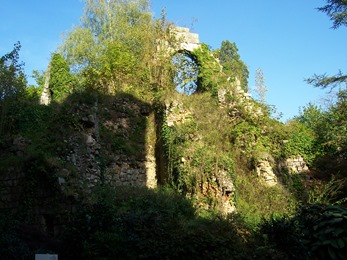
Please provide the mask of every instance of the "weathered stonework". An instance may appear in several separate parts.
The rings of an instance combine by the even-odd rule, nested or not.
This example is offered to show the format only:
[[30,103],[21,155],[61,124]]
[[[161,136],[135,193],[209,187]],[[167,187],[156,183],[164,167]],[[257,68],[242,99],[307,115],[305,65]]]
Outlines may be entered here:
[[262,159],[260,160],[259,160],[256,166],[256,170],[258,177],[264,181],[268,186],[273,186],[277,184],[278,184],[278,180],[268,159]]
[[[74,165],[85,183],[91,187],[101,181],[109,183],[116,186],[132,186],[154,188],[157,186],[156,170],[156,161],[154,153],[154,149],[155,135],[153,136],[154,131],[149,131],[145,128],[141,129],[139,127],[140,121],[147,117],[149,119],[154,117],[148,105],[137,102],[128,98],[116,98],[112,105],[108,107],[98,107],[97,102],[91,109],[86,106],[80,106],[73,116],[77,116],[83,127],[82,136],[82,144],[78,141],[79,135],[73,136],[67,141],[71,147],[71,151],[64,159],[68,161]],[[122,146],[132,142],[130,140],[133,135],[138,135],[139,140],[135,143],[141,151],[135,151],[130,154],[123,149],[127,148]],[[108,133],[110,140],[104,140],[100,137],[99,128],[101,127]],[[110,158],[107,165],[101,165],[100,159],[104,157]],[[109,141],[113,142],[121,148],[114,150],[111,146]],[[109,116],[103,117],[99,115],[103,113]],[[154,123],[154,120],[147,121]]]
[[[230,86],[227,88],[222,88],[218,90],[218,100],[221,106],[232,108],[231,116],[236,116],[240,114],[238,107],[242,107],[247,114],[254,118],[258,118],[264,115],[260,107],[256,107],[252,101],[252,97],[250,93],[246,92],[241,86],[241,82],[236,78],[234,82],[230,82],[230,78],[228,79]],[[232,100],[228,100],[228,96],[232,98]]]
[[[297,157],[288,158],[284,161],[280,162],[277,166],[278,170],[277,171],[280,175],[284,172],[288,172],[290,174],[305,174],[309,172],[309,170],[308,166],[302,157]],[[281,176],[277,176],[275,173],[274,169],[271,164],[271,162],[267,159],[262,159],[260,160],[259,160],[256,166],[256,170],[258,177],[259,177],[266,182],[265,183],[269,186],[273,186],[279,183],[280,183]]]
[[45,82],[42,93],[41,92],[40,103],[42,105],[46,105],[50,104],[51,100],[51,92],[49,87],[50,73],[50,65],[49,63],[46,73],[45,78]]
[[308,166],[305,161],[303,157],[299,156],[299,157],[290,158],[286,159],[285,164],[287,168],[290,173],[296,173],[298,174],[310,172]]
[[179,27],[175,26],[171,26],[170,29],[171,36],[175,39],[175,43],[169,43],[168,41],[164,40],[158,40],[157,43],[157,52],[165,56],[170,56],[176,53],[177,52],[192,52],[196,49],[200,47],[199,36],[198,34],[192,33],[190,32],[189,28]]
[[174,102],[167,103],[166,102],[165,107],[166,125],[170,127],[175,125],[179,125],[188,121],[191,119],[191,112],[184,108],[182,104],[181,104],[176,101],[172,101]]
[[[219,209],[220,213],[225,216],[235,211],[236,211],[234,198],[235,194],[235,188],[232,180],[227,171],[221,169],[217,171],[212,173],[210,172],[206,173],[202,172],[201,174],[205,174],[210,177],[203,177],[204,181],[203,179],[198,180],[200,189],[195,196],[199,197],[200,196],[205,197],[212,198],[218,201]],[[185,108],[183,104],[175,101],[165,103],[165,114],[166,122],[164,122],[168,127],[172,127],[174,128],[193,120],[193,114],[189,109]],[[200,133],[196,133],[189,136],[189,140],[196,142],[203,142],[203,137]],[[183,168],[191,164],[192,157],[182,157],[180,160]],[[209,205],[205,203],[200,203],[197,207],[199,208],[208,209]],[[202,168],[201,171],[205,171]],[[190,168],[191,166],[187,167]]]
[[176,39],[180,42],[179,46],[179,50],[184,50],[189,52],[193,52],[195,49],[199,48],[200,44],[199,39],[199,35],[195,33],[191,33],[189,29],[190,28],[178,27],[173,27],[172,31],[176,34],[175,35]]

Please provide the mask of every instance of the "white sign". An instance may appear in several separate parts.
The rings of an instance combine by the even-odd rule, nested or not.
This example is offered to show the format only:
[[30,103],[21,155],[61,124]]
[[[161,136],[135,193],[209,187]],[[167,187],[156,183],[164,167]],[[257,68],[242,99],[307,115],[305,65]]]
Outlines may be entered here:
[[58,255],[56,254],[35,254],[35,260],[58,260]]

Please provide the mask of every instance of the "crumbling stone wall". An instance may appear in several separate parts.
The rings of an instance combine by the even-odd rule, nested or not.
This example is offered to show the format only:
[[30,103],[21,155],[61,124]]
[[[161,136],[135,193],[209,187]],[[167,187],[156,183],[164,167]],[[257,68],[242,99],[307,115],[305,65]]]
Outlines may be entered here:
[[[305,161],[303,157],[300,156],[288,158],[283,161],[279,162],[278,165],[275,165],[267,159],[262,159],[257,162],[256,169],[257,175],[269,186],[273,186],[280,183],[281,178],[281,174],[287,173],[292,174],[298,174],[303,175],[309,173],[309,168]],[[275,167],[278,170],[274,170]]]
[[233,117],[240,115],[239,107],[243,107],[244,112],[252,118],[258,118],[264,115],[263,111],[260,107],[256,106],[254,102],[252,102],[252,98],[251,94],[244,90],[241,86],[241,82],[236,78],[235,82],[230,82],[228,78],[229,87],[225,88],[220,88],[218,91],[218,100],[221,106],[231,108],[230,116]]
[[[23,198],[28,199],[32,208],[37,213],[33,214],[39,218],[43,216],[49,217],[65,210],[51,209],[55,205],[67,205],[69,199],[81,199],[83,195],[87,195],[96,184],[104,182],[114,186],[138,186],[152,188],[157,187],[155,148],[156,138],[154,116],[150,105],[136,99],[129,95],[120,97],[108,97],[106,103],[100,102],[68,104],[73,107],[69,110],[69,118],[61,129],[67,128],[63,133],[51,133],[54,138],[47,140],[54,140],[60,144],[58,146],[46,144],[51,147],[48,156],[32,155],[31,145],[32,141],[19,135],[9,139],[5,145],[1,146],[1,153],[14,162],[0,169],[0,209],[4,208],[16,210],[23,206]],[[51,202],[60,197],[57,203]],[[52,129],[58,128],[52,124]]]
[[256,167],[257,176],[262,180],[263,180],[266,185],[271,186],[278,184],[278,179],[274,171],[270,161],[267,159],[262,159],[258,161]]
[[[201,180],[198,180],[200,189],[194,196],[203,196],[207,198],[211,198],[218,202],[219,208],[219,212],[224,215],[230,214],[236,210],[234,198],[235,192],[235,187],[232,179],[228,172],[224,169],[219,169],[215,171],[206,173],[203,171],[206,169],[200,169],[202,175],[206,174],[207,176],[201,177]],[[172,128],[178,127],[194,120],[194,114],[180,102],[174,99],[173,101],[165,103],[164,113],[166,119],[163,123]],[[182,168],[187,167],[188,172],[193,170],[190,163],[194,155],[190,155],[189,158],[184,156],[180,158]],[[202,133],[198,132],[189,137],[194,140],[199,141],[203,140]],[[196,207],[206,209],[210,206],[205,203],[202,203]]]
[[303,157],[299,156],[298,157],[288,158],[286,159],[285,164],[287,168],[290,173],[299,173],[297,174],[305,173],[309,172],[309,168]]
[[151,188],[157,187],[155,151],[155,130],[151,131],[147,128],[154,128],[154,115],[151,110],[150,106],[130,97],[122,97],[114,99],[112,103],[107,106],[95,103],[94,107],[79,106],[74,116],[78,117],[83,127],[82,134],[82,141],[80,135],[72,136],[67,141],[71,147],[71,152],[63,159],[68,161],[74,165],[87,186],[92,186],[101,181],[109,183],[116,186],[139,186]]

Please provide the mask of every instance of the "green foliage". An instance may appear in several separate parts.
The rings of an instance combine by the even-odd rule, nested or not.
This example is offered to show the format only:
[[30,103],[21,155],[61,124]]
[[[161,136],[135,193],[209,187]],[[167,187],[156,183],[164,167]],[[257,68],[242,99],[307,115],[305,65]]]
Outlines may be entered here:
[[[253,172],[259,160],[267,160],[273,165],[284,158],[301,155],[311,165],[322,155],[340,162],[346,160],[347,148],[346,138],[347,96],[345,91],[339,91],[336,102],[325,111],[312,105],[304,109],[302,114],[285,125],[270,117],[270,106],[251,101],[254,107],[263,109],[264,115],[258,118],[252,116],[239,104],[236,117],[227,107],[220,106],[215,98],[219,89],[232,86],[238,78],[243,88],[247,89],[248,69],[240,58],[236,44],[223,40],[220,50],[212,51],[205,43],[188,56],[180,54],[176,65],[157,49],[158,40],[162,39],[171,46],[177,44],[168,33],[169,26],[164,17],[159,21],[152,21],[148,0],[124,1],[86,0],[86,6],[81,25],[75,28],[67,35],[59,53],[52,54],[50,82],[54,102],[48,106],[37,105],[37,100],[44,82],[44,74],[34,72],[39,88],[25,88],[25,77],[18,59],[19,44],[1,59],[0,107],[1,111],[0,134],[11,133],[11,137],[0,139],[0,150],[6,154],[0,158],[0,168],[8,173],[24,174],[20,216],[27,220],[34,216],[41,203],[40,196],[49,196],[43,199],[53,207],[61,205],[56,196],[61,195],[57,182],[58,172],[71,170],[71,180],[76,167],[64,159],[78,147],[81,151],[75,155],[82,156],[87,149],[83,133],[85,126],[81,121],[82,114],[89,115],[98,103],[98,120],[111,121],[110,127],[100,123],[98,141],[102,147],[95,156],[102,172],[118,153],[139,161],[146,155],[146,151],[163,142],[165,154],[156,154],[167,158],[168,182],[174,190],[123,189],[119,187],[100,186],[81,191],[84,187],[74,188],[66,193],[74,195],[72,210],[61,237],[61,255],[66,258],[103,259],[115,258],[136,259],[140,258],[155,259],[199,258],[222,259],[261,257],[285,258],[328,257],[336,260],[346,246],[346,209],[326,206],[307,209],[290,218],[298,205],[299,193],[306,194],[300,178],[295,174],[285,185],[265,186]],[[138,117],[134,111],[137,104],[146,100],[153,101],[154,96],[158,102],[172,105],[170,113],[177,115],[177,120],[167,126],[168,114],[162,109],[156,112],[158,117],[163,117],[157,139],[148,141],[149,121],[146,116]],[[216,177],[221,171],[232,179],[236,188],[235,200],[239,219],[217,220],[219,207],[222,202],[215,196],[222,185]],[[0,218],[0,226],[5,231],[0,234],[0,253],[11,258],[16,250],[19,255],[26,256],[29,250],[12,229],[6,226],[13,223]],[[316,184],[309,193],[309,202],[332,203],[344,182],[333,180],[325,185]],[[18,157],[11,150],[15,134],[27,141]],[[173,92],[174,84],[180,84],[190,92],[196,90],[195,95],[182,95]],[[250,233],[243,233],[245,227],[260,234],[245,245],[243,238],[250,239]],[[119,131],[116,119],[127,118]],[[174,82],[174,71],[181,77],[178,82]],[[196,85],[186,83],[196,77]],[[235,96],[228,96],[229,101],[235,101]],[[259,86],[263,85],[259,72]]]
[[[267,148],[265,143],[265,147],[264,145],[264,141],[266,144],[266,140],[265,140],[261,137],[266,137],[265,136],[261,134],[261,129],[255,125],[251,124],[246,121],[242,120],[242,121],[234,126],[231,133],[231,141],[237,148],[242,149],[245,154],[251,158],[255,151],[258,150],[259,152],[262,151],[266,152]],[[264,140],[260,141],[259,142],[258,138],[262,138]]]
[[[284,180],[286,187],[279,185],[269,187],[264,184],[255,173],[255,169],[260,161],[267,160],[272,167],[275,173],[283,177],[288,176],[283,172],[278,172],[282,170],[275,167],[288,156],[298,155],[302,148],[306,155],[307,151],[301,147],[306,145],[305,140],[300,144],[295,143],[296,133],[302,134],[298,125],[289,126],[272,119],[264,117],[263,120],[258,122],[241,119],[235,120],[234,124],[230,131],[230,139],[233,149],[233,159],[235,164],[236,174],[236,207],[247,225],[253,229],[259,224],[262,218],[268,219],[273,214],[276,216],[286,214],[292,214],[298,205],[298,191],[303,189],[301,179],[296,180],[295,176],[290,176],[288,181]],[[284,143],[286,139],[288,143]],[[289,143],[289,147],[285,146]]]
[[347,212],[346,208],[334,206],[323,206],[319,204],[312,204],[302,209],[292,218],[285,217],[266,220],[260,225],[259,234],[262,238],[262,242],[268,249],[275,248],[284,253],[291,259],[345,259],[345,255],[347,244],[347,236],[346,227]]
[[24,99],[31,103],[39,103],[40,97],[42,92],[42,88],[41,87],[37,87],[33,85],[30,85],[32,86],[28,86],[25,90],[24,97]]
[[274,249],[276,250],[281,259],[310,259],[307,249],[303,243],[303,239],[300,235],[301,232],[299,224],[291,219],[288,215],[278,216],[277,217],[273,215],[270,218],[262,220],[258,227],[259,228],[256,233],[256,236],[260,242],[260,248],[265,251],[270,251]]
[[119,43],[109,42],[111,43],[106,43],[105,50],[101,55],[101,56],[97,58],[93,67],[90,67],[84,71],[84,75],[88,80],[88,85],[95,86],[99,86],[100,90],[106,93],[111,94],[121,90],[130,83],[134,81],[134,74],[137,69],[135,68],[136,62],[135,56],[129,51],[127,47]]
[[236,206],[240,215],[243,219],[246,225],[252,230],[256,230],[258,225],[261,223],[262,219],[269,219],[273,216],[277,217],[285,215],[292,215],[296,209],[297,205],[295,197],[287,189],[280,185],[269,187],[263,183],[254,175],[244,175],[238,174],[236,180],[236,187],[237,191],[236,198]]
[[326,74],[320,75],[314,74],[312,77],[305,80],[307,83],[313,85],[314,87],[318,87],[324,89],[328,88],[329,87],[332,89],[339,86],[344,85],[342,84],[346,83],[347,77],[347,75],[344,75],[340,70],[336,75],[332,76],[327,76]]
[[124,90],[127,88],[148,88],[150,85],[150,75],[152,55],[155,51],[154,38],[155,30],[151,15],[149,11],[149,4],[148,0],[122,1],[87,0],[84,15],[82,18],[82,24],[67,34],[64,42],[60,48],[62,54],[72,66],[74,72],[79,74],[81,84],[85,86],[101,90],[105,93],[112,94],[120,90]]
[[333,22],[333,28],[335,29],[343,25],[347,27],[347,3],[343,0],[325,0],[328,4],[322,7],[318,8],[318,10],[327,14]]
[[258,123],[241,119],[237,120],[235,124],[231,130],[231,142],[234,146],[235,149],[239,149],[248,158],[252,161],[256,161],[259,159],[267,159],[272,157],[277,159],[283,156],[283,151],[282,142],[287,136],[286,130],[284,125],[274,120],[268,119],[260,123]]
[[347,211],[345,207],[331,206],[324,206],[317,204],[313,204],[313,205],[303,209],[296,218],[301,225],[304,242],[312,256],[321,259],[345,259],[345,252],[347,245]]
[[[177,121],[170,122],[170,126],[164,121],[161,135],[165,146],[165,150],[168,162],[168,182],[180,192],[196,199],[195,204],[203,204],[216,211],[220,205],[220,201],[214,197],[212,193],[220,188],[216,178],[222,172],[226,173],[230,179],[235,177],[234,166],[231,156],[231,148],[226,140],[228,140],[230,126],[227,117],[226,110],[219,107],[210,93],[202,93],[190,95],[181,95],[177,93],[169,98],[164,103],[171,104],[170,100],[179,105],[171,108],[169,114],[170,119],[177,117]],[[181,118],[180,111],[185,111],[185,115]],[[166,113],[164,119],[167,120]]]
[[294,119],[304,124],[315,132],[319,138],[322,138],[325,130],[326,126],[324,125],[326,120],[327,115],[326,114],[321,107],[319,107],[316,105],[309,103],[307,106],[303,107],[298,116],[297,115]]
[[75,87],[77,83],[73,76],[70,72],[70,68],[67,62],[60,53],[53,53],[50,64],[50,72],[49,87],[52,93],[52,99],[55,101],[60,101],[67,97],[66,96],[72,92]]
[[332,105],[329,109],[329,115],[327,124],[330,126],[326,134],[326,145],[333,149],[333,151],[336,155],[341,156],[345,159],[347,159],[347,142],[346,138],[347,132],[347,90],[340,90],[337,94],[337,99],[336,103]]
[[71,259],[77,257],[89,259],[111,258],[115,256],[120,259],[171,259],[182,258],[196,259],[201,257],[201,251],[209,253],[203,257],[207,259],[228,258],[243,255],[241,243],[233,226],[225,221],[215,220],[204,220],[196,217],[190,201],[171,190],[147,190],[124,188],[114,188],[103,186],[96,191],[92,204],[80,205],[75,214],[71,216],[71,221],[66,224],[65,236],[62,237],[63,245],[62,256]]
[[294,119],[306,125],[314,134],[313,152],[315,152],[314,161],[314,166],[316,166],[317,170],[327,176],[332,175],[345,177],[347,173],[346,170],[347,152],[347,144],[346,140],[347,130],[346,126],[347,124],[346,118],[347,118],[346,112],[347,96],[345,90],[341,90],[336,93],[336,100],[324,110],[316,106],[310,104],[306,107],[303,110],[299,116]]
[[0,120],[0,137],[7,131],[11,130],[13,128],[12,124],[11,119],[8,115],[10,111],[10,107],[15,104],[18,99],[24,91],[26,86],[26,80],[23,68],[23,64],[19,62],[19,53],[21,46],[19,42],[14,45],[14,49],[0,58],[0,111],[1,115]]
[[347,198],[342,196],[342,199],[341,197],[341,193],[343,196],[343,188],[345,183],[345,179],[337,179],[333,176],[328,182],[322,182],[316,181],[313,186],[308,192],[308,203],[314,203],[328,205],[345,203],[347,200]]
[[310,166],[314,160],[319,152],[316,148],[316,137],[313,131],[300,122],[294,121],[289,121],[287,124],[288,138],[284,144],[283,149],[283,153],[286,159],[292,156],[302,156],[305,160]]
[[199,69],[197,77],[197,92],[203,92],[207,91],[213,95],[216,95],[218,90],[218,85],[221,75],[220,71],[221,69],[219,64],[213,56],[209,47],[205,44],[201,44],[200,48],[195,49],[192,54],[193,59],[196,63]]
[[218,58],[223,68],[223,72],[228,76],[239,79],[241,82],[241,86],[243,86],[246,90],[248,87],[248,80],[249,72],[244,62],[240,59],[240,55],[238,53],[238,49],[236,45],[236,43],[231,43],[230,41],[226,40],[221,43],[221,47],[220,49],[215,51],[216,55],[216,58]]

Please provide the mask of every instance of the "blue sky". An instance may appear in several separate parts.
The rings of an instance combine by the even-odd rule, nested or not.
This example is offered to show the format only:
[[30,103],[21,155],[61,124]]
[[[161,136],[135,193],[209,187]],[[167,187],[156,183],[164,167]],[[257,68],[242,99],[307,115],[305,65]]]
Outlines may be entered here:
[[[219,48],[222,40],[228,40],[237,44],[241,58],[247,65],[250,72],[249,85],[250,90],[255,85],[254,78],[255,71],[259,68],[263,70],[268,91],[266,97],[268,104],[274,105],[278,111],[283,113],[283,121],[298,114],[299,108],[310,102],[318,104],[326,95],[326,91],[319,90],[305,83],[304,79],[315,74],[336,74],[340,68],[345,73],[347,66],[347,28],[331,29],[332,23],[324,13],[318,12],[316,8],[325,5],[325,0],[293,0],[289,1],[265,0],[152,0],[152,10],[156,17],[160,15],[161,10],[164,6],[167,14],[167,19],[180,26],[190,27],[191,31],[199,34],[200,41],[209,45],[214,49]],[[30,77],[32,70],[45,70],[49,61],[51,53],[55,51],[61,40],[61,34],[68,31],[78,24],[83,11],[83,0],[0,0],[2,14],[0,28],[0,56],[12,50],[15,42],[20,41],[22,45],[20,57],[25,63],[25,70],[28,75],[29,82],[34,83]]]

